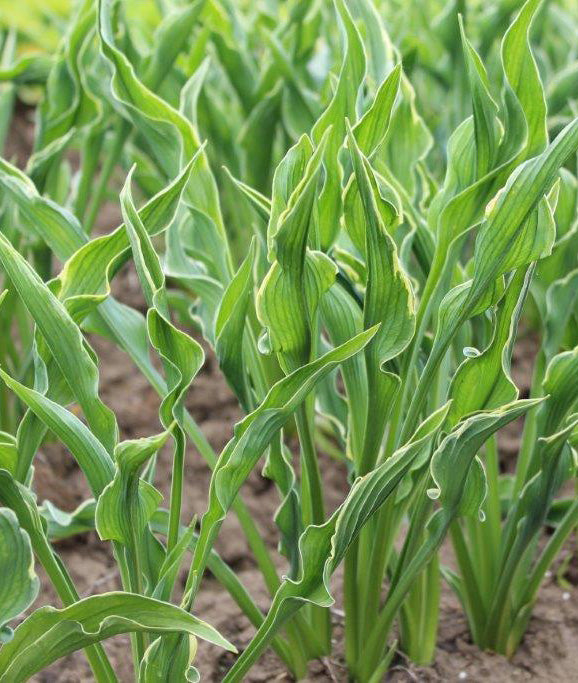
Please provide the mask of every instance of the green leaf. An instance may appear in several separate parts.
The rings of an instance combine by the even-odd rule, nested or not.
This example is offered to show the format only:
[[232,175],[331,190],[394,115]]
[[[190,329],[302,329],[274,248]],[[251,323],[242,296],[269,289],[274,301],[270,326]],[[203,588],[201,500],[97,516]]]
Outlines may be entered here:
[[332,100],[321,116],[317,120],[312,130],[312,137],[315,143],[319,144],[324,134],[329,130],[324,162],[326,172],[324,185],[318,200],[319,232],[321,246],[325,251],[332,245],[338,233],[340,216],[342,209],[342,182],[343,172],[338,156],[345,137],[345,119],[356,121],[356,106],[358,91],[365,75],[366,65],[365,55],[361,38],[344,0],[335,0],[335,6],[338,13],[344,36],[343,60],[338,82]]
[[478,452],[487,439],[500,428],[524,414],[530,409],[540,404],[543,399],[516,400],[493,411],[486,411],[477,413],[463,421],[445,438],[435,451],[431,461],[431,475],[436,487],[429,490],[428,494],[431,498],[439,501],[446,515],[452,517],[458,514],[465,515],[478,515],[483,518],[481,508],[486,495],[486,480],[482,465],[477,456]]
[[[272,209],[272,204],[270,199],[259,192],[251,186],[245,183],[233,175],[227,167],[223,168],[228,178],[243,196],[244,196],[255,211],[264,221],[269,222]],[[279,169],[283,162],[276,167],[275,173]],[[275,189],[272,194],[275,195]]]
[[17,439],[12,435],[6,432],[0,431],[0,468],[8,470],[13,474],[15,473],[18,459]]
[[417,412],[425,399],[427,388],[433,377],[433,371],[437,366],[456,332],[469,317],[488,308],[485,300],[491,301],[491,291],[499,277],[510,270],[527,264],[537,259],[551,248],[554,237],[552,213],[544,194],[550,191],[555,181],[559,168],[578,147],[578,119],[567,125],[542,154],[520,165],[510,177],[504,189],[499,194],[479,230],[474,250],[474,276],[465,293],[457,296],[458,288],[449,293],[440,315],[433,348],[421,378],[419,387],[407,418],[405,431],[415,423]]
[[285,86],[282,93],[281,112],[281,118],[288,132],[292,138],[296,138],[305,133],[309,132],[315,120],[318,107],[315,95],[309,90],[298,72],[294,69],[291,58],[281,42],[276,35],[268,30],[263,30],[264,39],[269,49],[273,60],[274,68],[267,71],[261,81],[268,84],[270,75],[279,76],[283,79]]
[[166,391],[159,410],[160,419],[164,427],[171,430],[175,444],[171,494],[171,510],[173,515],[169,537],[169,550],[176,543],[181,505],[185,447],[186,439],[184,429],[184,403],[186,392],[204,360],[204,353],[201,346],[193,338],[173,325],[168,307],[165,279],[159,259],[154,249],[151,239],[134,206],[130,191],[131,174],[129,174],[121,195],[121,205],[137,271],[149,309],[147,316],[147,331],[152,344],[161,357],[166,377]]
[[[46,500],[41,511],[42,515],[48,522],[48,533],[51,539],[60,540],[95,529],[94,515],[97,502],[93,500],[87,500],[71,513],[63,512]],[[264,618],[262,613],[258,608],[237,575],[213,549],[208,558],[208,568],[218,581],[229,593],[249,619],[253,625],[259,626]],[[158,599],[165,599],[175,573],[178,569],[179,561],[186,550],[193,552],[197,541],[197,536],[193,531],[196,519],[187,527],[182,527],[178,545],[166,557],[159,571],[159,580],[151,597]],[[155,533],[166,535],[168,530],[169,512],[159,507],[150,521],[151,530]],[[189,546],[183,547],[187,542]]]
[[[366,245],[367,279],[364,306],[364,324],[366,328],[381,322],[379,331],[366,353],[371,350],[375,362],[370,372],[380,367],[396,356],[407,346],[414,332],[414,302],[409,279],[402,269],[397,254],[397,248],[382,220],[382,215],[377,208],[378,187],[371,166],[360,150],[350,131],[349,144],[357,182],[364,209],[366,226]],[[389,224],[394,223],[397,217],[394,207],[390,204],[386,206],[389,212]]]
[[[285,181],[288,189],[294,185],[286,207],[280,215],[276,227],[270,233],[276,259],[261,285],[257,299],[257,312],[260,320],[268,329],[273,349],[277,353],[282,367],[287,373],[308,362],[311,354],[311,315],[316,307],[307,297],[305,278],[307,244],[312,211],[324,147],[321,143],[307,163],[303,177],[296,184],[296,174],[301,163],[293,159],[287,161],[287,171],[291,172],[290,179]],[[272,222],[277,209],[274,200],[271,215]],[[296,155],[303,143],[301,141],[294,149]],[[276,180],[281,186],[282,178],[276,174]]]
[[353,128],[354,135],[361,152],[370,159],[372,155],[384,140],[388,130],[394,105],[399,89],[402,70],[401,64],[397,64],[380,86],[370,107]]
[[44,551],[52,553],[52,551],[46,537],[46,524],[39,512],[34,494],[29,489],[18,482],[9,471],[0,468],[0,501],[6,506],[13,510],[18,519],[19,526],[27,532],[35,552],[39,557]]
[[448,395],[452,402],[448,415],[448,423],[453,427],[464,417],[478,410],[492,410],[512,401],[518,397],[518,391],[510,375],[511,357],[519,320],[533,273],[533,268],[526,271],[520,269],[513,277],[499,306],[496,314],[494,331],[490,344],[481,354],[465,360],[458,368],[451,382]]
[[215,327],[215,350],[219,364],[229,384],[235,393],[246,412],[251,404],[249,382],[243,354],[243,339],[247,315],[253,294],[254,282],[254,277],[253,273],[257,256],[257,242],[253,239],[246,257],[223,294],[217,315]]
[[463,20],[460,14],[459,20],[462,43],[470,87],[472,99],[476,148],[476,162],[477,178],[481,178],[494,167],[501,133],[501,127],[497,118],[498,108],[490,93],[487,73],[478,55],[466,37],[463,24]]
[[[514,579],[526,567],[529,573],[532,569],[527,563],[527,550],[537,542],[537,536],[545,522],[554,496],[563,482],[568,478],[570,458],[566,442],[578,423],[578,415],[570,417],[564,428],[545,438],[539,438],[524,487],[510,508],[503,531],[500,558],[500,577],[491,601],[486,627],[486,638],[490,644],[495,643],[509,655],[515,650],[523,633],[529,614],[528,599],[536,589],[535,578],[525,577],[519,589]],[[547,408],[547,401],[542,407],[542,411]]]
[[279,543],[279,552],[289,559],[291,570],[291,575],[295,574],[298,568],[298,541],[302,528],[302,515],[296,475],[291,460],[291,455],[285,447],[282,441],[282,434],[279,434],[279,438],[273,440],[270,445],[265,464],[261,474],[275,482],[281,498],[281,502],[274,515],[274,520],[280,532],[281,536]]
[[113,479],[104,490],[98,499],[95,515],[96,528],[102,540],[114,540],[126,545],[131,545],[133,537],[139,538],[160,503],[162,496],[151,484],[139,477],[147,462],[162,448],[169,436],[168,431],[155,436],[133,440],[122,441],[115,449],[116,472]]
[[263,191],[269,186],[276,130],[279,123],[281,102],[283,92],[281,87],[276,87],[253,108],[240,133],[239,140],[240,145],[244,148],[247,160],[247,181],[254,187]]
[[[238,576],[220,556],[214,549],[210,551],[207,566],[216,579],[229,593],[254,626],[258,626],[262,623],[264,616],[253,600]],[[154,515],[150,526],[154,532],[166,535],[168,530],[169,512],[160,508]],[[163,590],[166,584],[163,580],[163,570],[172,571],[171,560],[177,558],[182,549],[182,536],[173,552],[168,554],[160,573],[159,590]],[[189,551],[194,552],[198,537],[194,534],[189,546]],[[278,639],[274,646],[277,652],[283,652],[284,648]],[[181,527],[181,533],[188,536],[186,528]],[[187,529],[193,528],[191,524]]]
[[86,478],[94,496],[98,497],[109,483],[114,473],[113,462],[110,456],[102,444],[84,424],[81,420],[72,413],[39,392],[24,386],[0,369],[0,375],[4,381],[30,409],[44,425],[54,433],[70,451],[73,456],[77,461]]
[[[26,532],[30,540],[35,556],[43,566],[58,592],[59,597],[65,605],[70,604],[78,600],[78,595],[71,580],[64,567],[54,553],[53,549],[48,540],[46,532],[47,525],[37,506],[35,497],[31,491],[16,480],[9,471],[0,469],[0,500],[15,513],[20,527]],[[100,647],[92,648],[91,646],[89,657],[92,663],[92,654],[98,655]],[[104,656],[104,652],[100,651],[100,657]]]
[[364,41],[364,48],[366,52],[368,65],[368,77],[372,78],[375,85],[382,84],[386,79],[386,74],[392,67],[395,56],[395,52],[385,27],[385,17],[377,8],[373,0],[353,0],[347,4],[354,20],[360,23],[360,32]]
[[279,230],[281,217],[288,209],[292,196],[295,195],[291,201],[295,202],[297,187],[302,185],[307,173],[311,174],[317,171],[321,160],[317,160],[315,167],[311,161],[314,150],[310,138],[306,135],[302,135],[296,144],[291,147],[277,166],[273,177],[272,196],[268,211],[267,243],[269,252],[268,256],[270,260],[274,260],[276,253],[275,238]]
[[542,410],[543,415],[541,415],[542,426],[541,433],[546,434],[551,434],[559,429],[565,417],[572,408],[578,397],[578,346],[572,350],[560,353],[553,357],[547,367],[542,385],[544,393],[548,395],[548,399]]
[[419,162],[425,158],[432,145],[432,136],[416,107],[416,96],[413,88],[406,76],[402,74],[400,92],[400,96],[391,119],[386,137],[375,157],[375,169],[389,181],[393,179],[403,190],[409,201],[413,201],[417,190],[416,167]]
[[26,531],[20,528],[17,518],[13,511],[7,508],[0,508],[0,569],[3,579],[0,588],[0,634],[4,630],[4,626],[11,620],[26,610],[35,600],[39,591],[40,583],[34,571],[34,561],[30,539]]
[[202,639],[234,652],[235,648],[210,626],[176,606],[139,595],[112,592],[83,599],[64,609],[56,609],[48,606],[38,609],[15,630],[13,640],[0,650],[0,681],[18,683],[26,680],[58,659],[80,649],[122,633],[146,632],[151,633],[185,633]]
[[[371,411],[380,418],[367,421],[359,473],[364,474],[370,470],[377,459],[385,430],[387,417],[399,385],[399,379],[385,370],[387,362],[396,357],[409,343],[414,334],[415,326],[414,300],[409,280],[401,268],[395,243],[384,225],[377,207],[378,187],[370,165],[359,149],[350,128],[348,140],[355,176],[364,210],[365,226],[365,248],[367,268],[367,279],[363,311],[363,321],[365,329],[380,322],[380,330],[365,351],[368,383],[368,399]],[[393,223],[397,216],[394,208],[391,204],[387,207],[389,211],[389,224]]]
[[195,681],[195,677],[190,677],[191,667],[197,649],[196,642],[193,638],[184,639],[177,636],[169,635],[155,639],[147,649],[141,661],[139,672],[139,683],[155,683],[162,680],[170,680]]
[[363,332],[317,359],[297,370],[275,384],[259,407],[239,423],[235,428],[235,435],[221,455],[214,477],[214,491],[221,506],[228,507],[234,498],[237,489],[248,474],[275,432],[280,428],[315,385],[338,365],[360,351],[376,334],[377,328],[373,327]]
[[83,410],[90,428],[109,453],[113,451],[117,438],[117,428],[115,416],[102,402],[98,395],[98,370],[95,362],[86,347],[82,334],[61,303],[24,259],[12,246],[4,236],[0,235],[0,261],[13,284],[35,321],[69,387]]
[[16,84],[43,84],[46,80],[53,62],[53,57],[43,54],[31,54],[20,57],[16,62],[9,66],[3,66],[0,70],[0,82],[12,81]]
[[[66,305],[72,316],[78,321],[82,319],[109,296],[110,290],[109,282],[130,256],[129,248],[130,244],[125,223],[109,234],[78,245],[73,249],[62,254],[56,251],[59,258],[67,259],[58,279],[58,296]],[[148,201],[139,211],[139,218],[147,227],[153,236],[163,231],[173,220],[184,188],[191,176],[191,172],[199,157],[195,156],[172,183]],[[54,249],[53,243],[47,241],[48,245]]]
[[[546,122],[546,103],[537,65],[530,49],[529,34],[537,10],[542,0],[527,0],[514,21],[510,26],[502,42],[502,59],[507,85],[504,95],[506,106],[509,110],[509,123],[517,124],[512,114],[513,106],[510,100],[515,97],[523,113],[526,124],[526,136],[524,152],[525,159],[543,151],[548,141]],[[506,142],[509,142],[509,129],[506,128]]]
[[159,571],[159,577],[158,582],[151,596],[160,600],[169,601],[177,579],[185,553],[194,545],[194,540],[196,521],[196,516],[180,536],[178,542],[174,547],[167,555]]
[[[347,397],[348,405],[347,456],[353,460],[359,458],[362,452],[368,401],[366,360],[361,354],[357,354],[342,364],[341,369]],[[327,330],[332,343],[337,346],[361,332],[363,328],[363,313],[359,304],[338,280],[322,297],[320,308],[322,321]]]
[[19,220],[16,227],[28,237],[32,236],[42,239],[51,249],[59,259],[65,260],[85,242],[87,238],[79,222],[68,210],[61,207],[51,200],[40,195],[32,181],[22,171],[0,158],[0,185],[3,190],[3,194],[10,199],[17,208]]
[[93,499],[84,500],[77,508],[70,512],[66,512],[58,508],[48,500],[45,500],[40,511],[47,524],[47,534],[50,539],[54,541],[62,540],[78,534],[82,534],[95,529],[94,516],[97,502]]
[[578,270],[575,269],[551,284],[546,293],[546,314],[544,324],[544,336],[543,347],[546,359],[548,363],[558,351],[562,345],[564,334],[573,311],[575,311],[578,298]]
[[[479,291],[491,281],[503,274],[537,260],[550,253],[555,239],[555,226],[551,208],[545,196],[538,203],[537,207],[515,228],[516,217],[511,210],[508,224],[509,230],[499,233],[501,225],[508,220],[505,216],[498,217],[492,208],[485,223],[481,227],[477,237],[474,258],[474,277],[471,292]],[[505,195],[511,187],[510,179],[504,190]],[[512,190],[511,200],[515,195],[519,188]],[[496,206],[500,203],[501,195],[498,195]],[[499,248],[504,248],[508,251],[500,253]],[[524,170],[520,167],[520,176]],[[502,242],[497,241],[502,238]]]
[[192,249],[189,245],[187,232],[192,229],[200,231],[204,230],[203,221],[209,221],[207,217],[197,222],[201,215],[196,213],[194,217],[190,216],[186,217],[182,222],[176,221],[169,227],[166,237],[166,250],[164,268],[165,275],[176,281],[184,291],[197,298],[196,302],[189,310],[201,328],[204,336],[212,346],[215,342],[214,335],[215,321],[219,305],[223,295],[223,284],[208,272],[209,268],[202,261],[191,258],[188,254]]
[[200,161],[195,170],[195,182],[187,185],[184,193],[191,204],[208,215],[222,238],[225,249],[227,244],[224,230],[215,180],[209,167],[206,155],[200,144],[195,128],[189,120],[146,86],[137,78],[132,65],[126,55],[115,46],[112,15],[114,3],[109,0],[99,0],[98,11],[98,27],[103,54],[110,63],[113,69],[112,90],[114,96],[121,107],[122,113],[133,123],[148,142],[151,150],[169,178],[176,176],[183,165],[180,160],[189,160],[198,153]]
[[[38,150],[45,152],[52,147],[53,151],[50,157],[58,153],[58,142],[64,138],[68,140],[73,133],[94,122],[101,115],[101,106],[85,85],[85,76],[82,72],[81,52],[91,34],[95,18],[94,8],[90,2],[81,2],[62,41],[59,53],[53,63],[47,78],[45,98],[40,108],[39,124],[34,154],[29,161],[30,175],[37,176]],[[42,159],[46,161],[46,153]]]
[[166,13],[157,29],[153,38],[153,50],[144,68],[143,80],[153,88],[163,81],[167,71],[174,63],[185,42],[193,28],[206,4],[206,0],[197,0],[182,8],[176,7],[172,8]]
[[[344,192],[343,207],[343,215],[345,227],[348,236],[360,255],[366,257],[366,222],[364,205],[360,195],[359,186],[355,178],[355,174],[352,174]],[[394,233],[402,219],[402,215],[397,215],[401,207],[397,197],[391,195],[394,194],[385,179],[372,169],[372,178],[377,184],[378,191],[373,197],[382,222],[385,228],[390,234]],[[345,252],[339,251],[339,247],[335,247],[333,251],[341,257],[350,259],[356,256],[349,251]],[[392,207],[394,212],[392,217]]]
[[[230,39],[226,32],[213,31],[212,40],[216,47],[219,59],[226,72],[246,111],[250,111],[259,105],[255,96],[255,83],[257,75],[253,61],[241,41],[236,42]],[[239,21],[237,16],[234,21]]]
[[560,71],[555,73],[547,85],[546,96],[547,94],[548,111],[551,116],[554,116],[564,109],[574,97],[578,83],[578,62],[574,61]]

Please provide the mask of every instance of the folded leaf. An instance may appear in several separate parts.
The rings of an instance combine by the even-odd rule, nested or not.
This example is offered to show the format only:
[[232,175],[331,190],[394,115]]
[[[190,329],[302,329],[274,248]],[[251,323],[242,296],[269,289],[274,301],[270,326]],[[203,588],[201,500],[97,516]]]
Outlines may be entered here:
[[541,403],[542,399],[529,399],[511,402],[493,411],[480,412],[461,422],[442,442],[431,459],[431,475],[436,487],[427,491],[430,497],[439,501],[446,515],[482,515],[481,507],[486,495],[486,480],[482,465],[476,455],[489,436],[502,427]]
[[123,441],[115,449],[116,472],[114,478],[107,486],[98,499],[95,514],[96,528],[102,540],[114,540],[128,546],[133,542],[133,538],[139,538],[163,497],[152,485],[139,477],[148,460],[154,456],[166,442],[169,436],[166,431],[156,436],[134,440]]
[[[312,211],[324,147],[321,143],[307,163],[305,173],[292,192],[285,209],[280,215],[276,229],[270,237],[275,247],[275,260],[261,286],[257,300],[257,312],[260,320],[268,329],[273,349],[278,355],[282,367],[287,374],[308,362],[311,354],[311,309],[315,307],[307,298],[305,282],[306,252]],[[292,160],[291,168],[294,173],[296,164]]]
[[472,98],[476,147],[476,172],[477,178],[481,178],[494,167],[501,133],[501,127],[497,118],[498,108],[489,91],[489,85],[487,73],[478,55],[466,37],[461,14],[459,18],[462,43]]
[[[510,123],[515,125],[515,118],[512,114],[513,106],[510,99],[516,98],[523,113],[526,124],[526,134],[524,159],[543,151],[548,141],[546,122],[546,104],[538,67],[530,49],[529,35],[536,12],[541,3],[540,0],[527,0],[505,35],[502,44],[502,59],[507,85],[504,96],[509,110]],[[506,139],[510,136],[506,130]]]
[[401,74],[401,64],[397,64],[380,86],[370,107],[353,128],[353,132],[361,152],[369,159],[383,141],[388,130],[395,100],[398,94]]

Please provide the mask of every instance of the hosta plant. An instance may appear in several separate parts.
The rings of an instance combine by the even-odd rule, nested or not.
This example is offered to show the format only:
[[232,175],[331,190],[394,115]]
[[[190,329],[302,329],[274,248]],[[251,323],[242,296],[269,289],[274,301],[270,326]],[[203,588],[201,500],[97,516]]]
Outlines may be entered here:
[[[2,319],[18,341],[0,347],[2,427],[0,450],[0,561],[8,580],[0,595],[0,681],[24,680],[72,650],[84,648],[97,680],[116,680],[100,640],[129,631],[135,675],[141,681],[193,679],[196,637],[235,649],[209,625],[191,615],[207,568],[258,630],[224,679],[243,680],[264,649],[271,647],[295,677],[305,676],[309,661],[332,652],[331,577],[342,563],[346,666],[353,681],[381,681],[399,647],[418,664],[434,659],[442,576],[458,594],[478,645],[512,655],[524,634],[541,580],[578,522],[578,503],[556,497],[573,475],[572,449],[577,438],[576,229],[578,121],[571,117],[567,82],[549,75],[566,57],[541,35],[541,70],[530,47],[534,18],[548,8],[529,0],[516,12],[497,49],[483,17],[450,4],[436,21],[438,40],[411,60],[390,41],[381,9],[370,1],[281,4],[279,26],[268,9],[215,2],[163,3],[136,17],[133,3],[79,1],[57,54],[17,59],[6,36],[4,78],[12,87],[0,104],[10,111],[16,90],[31,82],[44,87],[33,153],[24,172],[7,160],[0,161]],[[98,394],[98,359],[86,336],[102,335],[126,352],[160,395],[161,432],[138,440],[119,440],[116,418]],[[226,448],[216,455],[185,406],[185,396],[203,362],[203,349],[186,325],[203,334],[244,414]],[[81,599],[51,542],[93,529],[112,547],[124,590]],[[39,505],[34,494],[34,458],[49,434],[62,442],[83,471],[93,497],[66,515],[51,500]],[[266,615],[213,547],[228,514],[236,514],[272,599]],[[280,504],[275,516],[284,568],[280,572],[244,503],[240,487],[258,466],[276,486]],[[190,440],[212,470],[207,509],[198,522],[182,517],[186,443]],[[520,326],[531,326],[541,337],[530,398],[521,398],[509,371]],[[335,512],[327,512],[319,452],[328,451],[348,471],[349,489]],[[133,261],[146,305],[146,317],[112,297],[110,283],[126,262]],[[431,78],[456,99],[433,137],[419,111]],[[524,417],[523,439],[512,478],[500,473],[497,432]],[[42,565],[63,605],[37,609],[11,630],[38,592],[34,563]],[[92,235],[103,202],[116,187],[123,223],[107,235]],[[172,447],[170,494],[165,505],[155,485],[157,452]],[[439,548],[449,538],[458,569],[440,567]],[[440,102],[423,103],[427,121],[435,121]],[[458,65],[462,78],[453,84],[449,65]],[[119,164],[126,169],[122,190],[116,185]],[[545,545],[542,532],[546,523],[556,525]],[[182,567],[186,576],[182,592],[176,582]]]

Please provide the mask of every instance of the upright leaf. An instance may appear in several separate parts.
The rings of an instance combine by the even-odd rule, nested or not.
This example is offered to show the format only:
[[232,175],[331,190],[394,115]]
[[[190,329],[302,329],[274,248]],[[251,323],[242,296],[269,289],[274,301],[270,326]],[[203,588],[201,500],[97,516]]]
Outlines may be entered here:
[[[375,178],[367,160],[362,154],[350,130],[348,138],[355,176],[364,210],[367,272],[367,279],[363,312],[365,328],[381,323],[379,331],[365,352],[366,358],[368,385],[368,402],[378,419],[368,419],[361,459],[358,465],[360,474],[365,474],[377,460],[392,400],[398,387],[399,379],[385,371],[387,362],[399,354],[411,340],[415,327],[414,305],[410,282],[400,265],[395,244],[384,224],[377,209],[376,198],[379,194]],[[393,206],[389,205],[389,222],[394,223],[397,217]]]
[[257,254],[257,243],[253,238],[248,254],[225,291],[218,310],[215,328],[215,351],[221,368],[229,384],[235,392],[243,408],[248,412],[250,404],[250,387],[243,354],[243,340],[247,315],[253,292],[253,273],[255,261]]
[[330,129],[324,159],[326,173],[324,185],[318,202],[320,242],[323,249],[328,249],[333,243],[338,233],[341,210],[342,179],[343,173],[338,157],[345,138],[345,119],[356,120],[356,108],[358,92],[365,74],[366,64],[365,55],[361,38],[344,0],[335,0],[335,6],[338,13],[344,36],[343,61],[336,89],[330,104],[316,122],[312,130],[312,138],[318,145],[326,131]]

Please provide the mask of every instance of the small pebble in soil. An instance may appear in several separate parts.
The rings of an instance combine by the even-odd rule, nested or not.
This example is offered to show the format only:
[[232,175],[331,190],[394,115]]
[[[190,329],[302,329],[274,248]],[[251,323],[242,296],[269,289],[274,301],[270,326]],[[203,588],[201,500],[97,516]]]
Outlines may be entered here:
[[468,676],[467,672],[463,671],[460,671],[458,675],[458,679],[461,680],[466,680]]
[[570,593],[568,592],[564,592],[562,596],[562,598],[564,601],[568,601],[570,598]]

